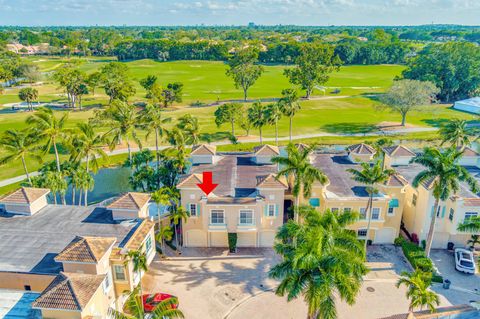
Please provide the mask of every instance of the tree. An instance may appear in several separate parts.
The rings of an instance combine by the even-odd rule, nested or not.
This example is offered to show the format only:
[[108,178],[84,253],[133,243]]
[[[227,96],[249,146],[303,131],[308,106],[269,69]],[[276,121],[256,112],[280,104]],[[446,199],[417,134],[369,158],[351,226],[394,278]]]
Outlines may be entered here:
[[[55,71],[52,76],[55,81],[59,83],[60,87],[64,88],[67,95],[68,101],[70,107],[75,108],[78,96],[85,93],[86,87],[87,76],[84,72],[79,70],[75,64],[71,63],[66,63]],[[88,94],[88,88],[87,91]]]
[[157,77],[153,75],[148,75],[148,76],[144,78],[139,81],[140,85],[147,91],[147,97],[149,97],[150,91],[157,80]]
[[[131,262],[133,267],[133,271],[134,273],[138,273],[140,277],[140,280],[138,286],[139,290],[139,294],[142,295],[142,281],[141,283],[142,272],[147,272],[148,268],[147,258],[145,253],[139,250],[130,250],[127,254],[128,258],[125,262],[125,264],[128,268],[128,263]],[[141,304],[142,311],[144,311],[143,306],[143,301]]]
[[20,100],[26,102],[30,111],[33,111],[33,107],[32,102],[38,100],[38,90],[34,88],[28,87],[19,90],[18,96]]
[[465,120],[457,119],[450,120],[444,125],[440,128],[439,133],[442,139],[441,146],[448,142],[451,146],[459,148],[463,150],[463,149],[471,144],[470,137],[472,137],[473,133],[467,126],[467,122]]
[[242,104],[236,103],[226,103],[219,106],[214,113],[215,118],[215,122],[218,127],[225,123],[230,123],[231,127],[231,132],[232,136],[235,136],[235,123],[242,115]]
[[137,92],[128,74],[128,68],[126,64],[118,62],[111,62],[101,67],[102,80],[105,92],[109,97],[109,105],[116,99],[125,102],[132,96]]
[[403,73],[404,78],[425,81],[431,81],[440,89],[438,96],[440,100],[448,102],[472,96],[480,85],[480,78],[478,75],[478,69],[480,62],[480,48],[474,44],[466,42],[450,42],[443,44],[430,44],[418,53],[416,57],[407,61],[407,68]]
[[179,118],[178,121],[177,127],[187,133],[187,144],[194,145],[199,143],[199,137],[200,129],[199,125],[198,118],[195,117],[188,113]]
[[267,123],[267,110],[265,106],[260,102],[254,102],[247,112],[249,122],[251,123],[253,127],[259,128],[259,132],[260,144],[263,144],[262,139],[262,129]]
[[4,151],[10,154],[5,156],[0,159],[0,165],[4,164],[21,159],[23,167],[29,183],[31,185],[32,183],[26,163],[25,158],[28,157],[40,158],[35,154],[38,149],[37,142],[37,138],[34,132],[30,130],[24,130],[20,131],[16,130],[6,130],[2,135],[0,139],[0,145]]
[[304,44],[300,49],[299,55],[295,61],[295,67],[285,69],[284,73],[291,83],[295,85],[299,85],[302,89],[306,91],[306,99],[310,98],[314,88],[325,84],[329,79],[329,74],[335,71],[338,71],[342,63],[339,57],[335,55],[333,46],[324,44]]
[[385,94],[381,96],[380,101],[387,107],[393,111],[399,113],[402,117],[401,125],[405,127],[406,121],[406,117],[409,112],[415,110],[420,106],[430,104],[435,99],[435,95],[439,92],[433,83],[426,81],[424,82],[416,80],[397,80]]
[[289,138],[290,144],[292,141],[292,136],[293,118],[298,110],[300,110],[301,107],[298,101],[299,99],[296,90],[292,89],[283,89],[282,92],[282,97],[279,101],[280,109],[284,115],[289,117]]
[[272,103],[267,105],[266,115],[268,123],[274,125],[275,129],[275,140],[277,147],[278,145],[278,122],[281,118],[283,114],[282,109],[279,103]]
[[166,89],[164,89],[162,93],[164,108],[169,107],[167,106],[173,104],[173,102],[181,103],[182,101],[183,87],[183,83],[179,82],[173,82],[175,83],[170,83],[168,84]]
[[346,228],[357,220],[358,215],[352,212],[336,213],[329,211],[322,213],[309,206],[302,206],[299,211],[304,219],[302,224],[290,220],[280,227],[276,236],[277,241],[274,247],[276,253],[282,256],[282,261],[269,271],[269,277],[280,281],[275,293],[280,296],[286,295],[288,302],[302,295],[308,307],[308,319],[337,319],[336,299],[346,301],[348,305],[353,305],[362,285],[363,277],[368,271],[365,262],[365,249],[356,237],[355,233]]
[[473,232],[480,233],[480,217],[476,216],[478,217],[473,217],[468,219],[459,224],[457,228],[458,231],[467,232]]
[[226,72],[226,75],[232,77],[236,88],[242,88],[244,95],[244,101],[247,101],[247,96],[248,90],[256,81],[260,77],[264,70],[264,68],[256,63],[258,62],[258,57],[259,53],[257,49],[250,47],[237,51],[228,61],[229,68]]
[[22,78],[24,78],[26,82],[33,83],[39,81],[41,78],[41,74],[38,66],[33,64],[22,64],[18,67],[17,71]]
[[368,212],[367,235],[366,233],[365,247],[369,239],[369,235],[372,216],[373,202],[373,196],[379,192],[376,186],[383,183],[388,180],[391,175],[395,174],[395,171],[391,169],[384,169],[382,162],[379,160],[372,165],[369,163],[361,163],[361,170],[351,168],[346,170],[353,175],[352,178],[353,180],[362,184],[366,185],[366,190],[369,196],[366,209],[365,211]]
[[416,307],[420,307],[421,311],[424,306],[427,306],[432,313],[435,312],[436,308],[434,308],[440,304],[439,296],[434,292],[429,290],[429,287],[431,283],[431,274],[422,271],[418,269],[410,273],[406,272],[402,272],[402,275],[398,281],[397,280],[396,287],[398,288],[403,285],[407,286],[406,298],[410,299],[409,312],[413,312]]
[[180,243],[178,238],[180,233],[178,226],[179,224],[182,220],[186,222],[188,218],[190,215],[188,211],[184,208],[182,206],[178,206],[173,211],[171,216],[173,219],[174,224],[175,228],[175,233],[176,247],[179,252],[180,252],[180,247],[179,245]]
[[99,72],[94,72],[90,74],[89,74],[86,81],[87,84],[90,92],[91,92],[94,97],[95,95],[95,89],[100,86],[102,79],[102,74]]
[[67,182],[64,178],[62,172],[54,171],[49,171],[45,173],[43,187],[50,189],[54,199],[54,204],[57,204],[57,195],[59,193],[64,205],[66,204],[65,199],[65,194],[68,187]]
[[81,195],[83,194],[84,206],[88,206],[88,191],[89,191],[93,190],[94,186],[94,179],[90,173],[86,170],[80,169],[78,173],[79,183],[79,188],[81,192],[80,196]]
[[70,139],[71,153],[71,160],[75,161],[79,161],[84,158],[86,162],[86,171],[90,173],[90,163],[92,163],[92,168],[95,173],[99,168],[99,164],[98,159],[100,158],[106,160],[108,156],[103,149],[107,145],[106,140],[103,134],[95,132],[94,126],[90,123],[77,123],[77,127]]
[[295,198],[295,221],[298,222],[298,210],[300,202],[300,195],[308,199],[311,195],[312,186],[316,182],[322,183],[322,185],[326,183],[328,179],[326,175],[310,163],[309,156],[315,147],[313,146],[300,149],[293,144],[290,143],[287,147],[287,157],[279,156],[272,158],[272,162],[280,165],[280,171],[278,172],[278,176],[285,176],[289,182],[289,185]]
[[[473,251],[474,250],[476,245],[479,244],[480,244],[480,235],[472,234],[470,239],[467,241],[467,245],[470,245],[470,247]],[[478,225],[477,231],[480,232],[480,222]]]
[[458,152],[455,148],[450,148],[444,151],[434,148],[425,148],[423,154],[419,154],[411,160],[411,163],[418,163],[426,168],[422,171],[414,178],[412,185],[416,187],[427,184],[428,189],[433,189],[433,195],[435,199],[434,206],[430,214],[431,219],[428,233],[426,241],[425,253],[429,256],[435,230],[435,225],[439,208],[439,200],[445,201],[457,192],[460,189],[459,182],[466,182],[474,193],[478,192],[478,186],[474,177],[472,177],[466,168],[458,164],[458,159],[462,157],[462,152]]

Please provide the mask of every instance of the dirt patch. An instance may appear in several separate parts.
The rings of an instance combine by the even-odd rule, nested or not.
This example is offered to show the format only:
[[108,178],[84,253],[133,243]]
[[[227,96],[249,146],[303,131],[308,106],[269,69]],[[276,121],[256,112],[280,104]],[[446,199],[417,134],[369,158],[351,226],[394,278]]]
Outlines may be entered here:
[[408,123],[404,126],[402,126],[400,122],[385,122],[387,121],[377,124],[377,126],[378,130],[385,131],[389,131],[402,129],[417,128],[420,126],[409,124]]

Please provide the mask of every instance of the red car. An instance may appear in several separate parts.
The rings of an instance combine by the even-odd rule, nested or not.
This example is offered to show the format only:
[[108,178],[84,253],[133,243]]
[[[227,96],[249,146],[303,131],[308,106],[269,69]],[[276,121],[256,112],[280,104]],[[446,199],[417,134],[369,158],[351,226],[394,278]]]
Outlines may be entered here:
[[[142,296],[144,308],[145,312],[152,312],[158,304],[165,300],[169,299],[173,297],[176,298],[176,297],[169,294],[161,293],[157,293],[153,294],[146,294]],[[171,305],[172,310],[173,309],[177,309],[178,305],[178,303],[176,303]]]

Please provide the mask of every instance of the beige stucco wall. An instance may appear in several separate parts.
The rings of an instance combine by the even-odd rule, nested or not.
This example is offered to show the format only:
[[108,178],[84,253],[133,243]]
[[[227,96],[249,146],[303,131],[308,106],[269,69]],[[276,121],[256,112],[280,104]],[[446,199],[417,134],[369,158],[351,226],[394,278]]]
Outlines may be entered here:
[[15,213],[28,215],[32,215],[36,213],[40,210],[48,205],[47,200],[47,195],[44,195],[29,205],[27,204],[17,204],[5,203],[4,205],[7,212],[11,213]]
[[144,218],[148,217],[148,202],[147,204],[143,206],[140,210],[116,209],[111,209],[113,219],[117,220],[128,219]]
[[92,274],[106,274],[110,269],[110,265],[109,260],[111,253],[111,247],[97,263],[85,263],[67,262],[63,262],[63,268],[65,272],[79,273]]
[[43,309],[41,310],[43,319],[81,319],[83,318],[81,314],[81,312],[77,311],[57,310],[51,310]]
[[25,273],[5,272],[0,272],[0,288],[3,289],[24,290],[24,286],[29,285],[32,291],[37,292],[41,292],[52,282],[55,277],[54,275],[45,275]]

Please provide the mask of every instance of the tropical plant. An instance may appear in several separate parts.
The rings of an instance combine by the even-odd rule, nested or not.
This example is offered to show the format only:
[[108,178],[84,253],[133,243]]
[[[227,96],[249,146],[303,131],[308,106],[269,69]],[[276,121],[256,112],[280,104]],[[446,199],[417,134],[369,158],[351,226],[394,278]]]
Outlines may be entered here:
[[[147,257],[145,253],[139,250],[132,250],[128,251],[127,256],[128,257],[125,261],[125,266],[129,268],[129,263],[131,263],[133,272],[138,274],[140,279],[137,287],[139,290],[139,294],[142,295],[142,281],[141,283],[142,273],[149,271],[148,270],[148,266]],[[143,306],[143,301],[141,304],[142,313],[144,311]]]
[[159,224],[159,229],[156,235],[156,240],[161,243],[162,254],[166,255],[165,254],[166,251],[165,246],[165,241],[171,241],[173,237],[173,232],[172,228],[168,225],[163,226],[160,222]]
[[252,47],[248,47],[237,51],[228,61],[229,67],[226,72],[226,75],[232,77],[236,88],[242,88],[244,96],[244,101],[247,101],[247,94],[248,90],[256,81],[260,77],[264,70],[262,66],[257,64],[258,60],[259,53],[257,49]]
[[282,111],[281,107],[279,103],[272,103],[267,105],[266,117],[269,124],[274,125],[275,129],[275,142],[278,147],[278,122],[281,118],[283,114]]
[[242,117],[242,104],[236,103],[226,103],[219,106],[214,113],[215,118],[215,122],[218,128],[225,123],[230,123],[231,127],[231,135],[235,137],[235,125],[236,121]]
[[[479,244],[480,244],[480,235],[472,234],[470,239],[467,241],[467,245],[470,245],[471,249],[475,249],[476,245]],[[478,229],[480,232],[480,227]],[[480,226],[480,222],[479,225],[477,226]]]
[[279,101],[280,106],[281,110],[284,115],[289,117],[289,140],[291,144],[292,138],[293,118],[298,110],[300,110],[301,107],[298,101],[299,99],[298,95],[296,90],[292,89],[283,89],[282,92],[282,97]]
[[95,132],[94,126],[90,123],[77,123],[76,129],[70,138],[71,158],[72,161],[80,161],[81,159],[85,159],[86,167],[86,171],[90,173],[90,162],[92,165],[92,169],[94,172],[98,171],[99,167],[98,159],[106,160],[108,157],[103,149],[106,145],[106,140],[103,134]]
[[65,198],[65,194],[67,190],[68,186],[67,182],[63,176],[62,172],[54,171],[49,171],[45,173],[42,186],[46,188],[50,189],[54,200],[54,204],[57,204],[57,194],[60,194],[60,196],[64,205],[66,204]]
[[199,133],[200,129],[199,125],[198,118],[195,117],[188,113],[179,118],[178,121],[177,127],[184,131],[186,133],[187,137],[186,142],[190,145],[198,144],[199,142]]
[[420,307],[420,311],[426,305],[432,313],[435,312],[436,308],[434,308],[440,304],[439,296],[434,292],[428,289],[431,283],[432,274],[421,271],[418,269],[413,272],[409,273],[407,272],[403,272],[399,280],[397,281],[396,286],[398,288],[404,284],[407,288],[406,296],[410,301],[409,308],[409,312],[413,312],[416,307]]
[[480,233],[480,217],[478,216],[476,217],[472,217],[464,221],[458,225],[457,230],[465,232],[471,232]]
[[33,106],[32,102],[38,100],[38,90],[34,88],[28,87],[20,89],[20,90],[18,94],[19,99],[27,103],[29,111],[33,111]]
[[80,197],[83,193],[84,206],[88,206],[88,192],[94,189],[94,179],[90,173],[87,170],[79,169],[78,176],[79,180],[79,184],[78,186],[81,192]]
[[346,170],[353,175],[352,178],[353,180],[362,184],[366,185],[366,190],[369,196],[366,209],[365,210],[368,214],[367,232],[366,237],[365,244],[366,246],[369,239],[370,227],[372,218],[373,200],[374,195],[378,193],[376,186],[383,183],[388,180],[391,175],[395,174],[395,171],[391,169],[384,169],[381,161],[377,160],[372,166],[370,163],[361,163],[361,170],[351,168]]
[[302,148],[298,148],[293,144],[289,144],[287,147],[287,157],[279,156],[272,158],[272,162],[279,164],[281,169],[278,173],[278,176],[285,176],[289,182],[289,185],[295,198],[295,221],[298,221],[298,211],[301,195],[305,198],[310,198],[313,184],[316,182],[323,184],[327,183],[328,178],[324,173],[311,164],[309,158],[312,151],[314,151],[315,146]]
[[188,211],[185,208],[181,206],[177,206],[173,211],[171,216],[173,220],[175,228],[175,235],[176,245],[177,251],[181,251],[179,244],[179,236],[180,234],[179,225],[182,220],[186,222],[188,218],[190,215]]
[[247,112],[248,116],[248,120],[252,125],[254,127],[258,128],[259,132],[260,144],[263,144],[262,137],[262,129],[267,123],[267,110],[265,106],[260,102],[254,102],[250,108],[249,107]]
[[444,125],[440,128],[439,133],[442,140],[441,146],[447,143],[454,147],[462,149],[470,145],[471,143],[470,138],[472,137],[473,133],[468,127],[467,121],[459,119],[451,119]]
[[337,319],[336,300],[340,299],[350,305],[354,304],[356,297],[360,291],[364,276],[368,271],[365,262],[365,249],[356,237],[355,233],[346,228],[357,220],[358,215],[352,212],[336,213],[328,211],[322,213],[310,206],[303,206],[298,210],[305,222],[299,223],[291,220],[279,228],[276,237],[277,241],[274,246],[275,252],[282,256],[282,261],[269,271],[269,276],[281,282],[275,291],[278,296],[287,296],[287,300],[290,301],[302,295],[308,307],[308,319]]
[[433,189],[433,195],[435,199],[434,206],[431,213],[431,219],[428,233],[426,241],[426,246],[425,253],[429,256],[434,236],[436,219],[439,209],[439,204],[440,200],[445,201],[457,192],[460,188],[459,182],[466,182],[472,191],[477,192],[479,188],[474,177],[472,177],[466,168],[458,164],[458,159],[462,157],[462,152],[459,152],[453,147],[443,151],[436,148],[425,148],[423,153],[418,155],[411,160],[411,163],[418,163],[426,168],[418,174],[413,181],[412,186],[417,187],[422,184],[427,185],[427,189]]

